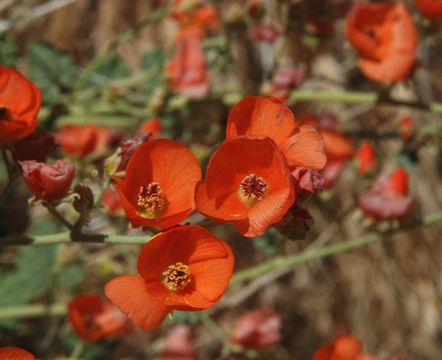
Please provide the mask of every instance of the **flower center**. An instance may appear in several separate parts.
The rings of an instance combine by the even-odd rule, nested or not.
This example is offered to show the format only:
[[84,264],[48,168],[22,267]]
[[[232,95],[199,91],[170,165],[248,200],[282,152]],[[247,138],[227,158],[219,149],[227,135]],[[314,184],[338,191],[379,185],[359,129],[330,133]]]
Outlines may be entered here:
[[0,105],[0,120],[7,121],[11,120],[11,115],[7,107],[3,106]]
[[137,199],[137,205],[141,211],[142,215],[148,218],[156,218],[162,214],[166,208],[168,203],[164,195],[160,185],[156,182],[152,182],[145,186],[140,186]]
[[239,190],[241,198],[250,206],[260,200],[265,196],[268,189],[268,186],[264,179],[252,173],[243,178],[243,180],[241,181]]
[[163,272],[163,283],[167,289],[174,292],[183,290],[190,284],[191,280],[191,273],[189,267],[181,262],[176,263],[168,266],[167,270]]

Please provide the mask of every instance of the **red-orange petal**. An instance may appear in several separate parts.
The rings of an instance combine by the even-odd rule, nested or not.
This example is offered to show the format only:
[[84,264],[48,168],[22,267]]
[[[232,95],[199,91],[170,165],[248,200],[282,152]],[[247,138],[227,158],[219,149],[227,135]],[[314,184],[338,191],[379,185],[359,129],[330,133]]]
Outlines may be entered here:
[[294,167],[302,167],[319,170],[325,166],[327,159],[324,152],[324,141],[322,136],[313,127],[307,126],[301,126],[299,132],[287,139],[281,147],[282,152],[286,157],[289,166]]
[[15,347],[2,347],[4,348],[0,348],[0,359],[3,360],[36,360],[36,358],[29,352],[23,349]]
[[320,130],[321,134],[324,140],[325,153],[327,157],[328,161],[337,160],[348,160],[352,158],[354,154],[355,149],[351,141],[348,137],[341,133],[337,131],[333,130]]
[[108,282],[105,287],[105,294],[118,308],[130,318],[135,325],[147,331],[152,330],[160,325],[170,310],[163,304],[163,296],[165,289],[161,284],[157,283],[149,284],[140,276],[120,276]]
[[275,97],[255,96],[248,96],[233,107],[230,112],[227,125],[226,138],[227,140],[235,138],[242,135],[251,136],[263,136],[270,137],[276,144],[280,145],[293,133],[296,128],[296,124],[294,116],[290,109],[281,101]]

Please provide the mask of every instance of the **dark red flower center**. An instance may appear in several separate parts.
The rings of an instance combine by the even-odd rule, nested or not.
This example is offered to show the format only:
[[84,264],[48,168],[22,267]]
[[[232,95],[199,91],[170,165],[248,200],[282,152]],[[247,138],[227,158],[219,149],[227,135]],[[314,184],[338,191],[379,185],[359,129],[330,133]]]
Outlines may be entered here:
[[11,114],[8,108],[0,105],[0,122],[1,120],[6,121],[10,121],[12,119]]
[[189,267],[181,262],[176,263],[168,266],[167,270],[163,271],[163,283],[167,289],[174,292],[183,290],[190,284],[191,280],[191,273]]
[[140,186],[140,187],[137,199],[137,204],[143,216],[150,218],[156,218],[162,214],[166,208],[168,203],[166,199],[159,183],[155,182],[151,182],[146,186]]
[[239,190],[241,198],[249,205],[253,205],[256,202],[260,200],[265,196],[268,189],[268,186],[264,179],[252,173],[243,178],[243,180],[241,181]]

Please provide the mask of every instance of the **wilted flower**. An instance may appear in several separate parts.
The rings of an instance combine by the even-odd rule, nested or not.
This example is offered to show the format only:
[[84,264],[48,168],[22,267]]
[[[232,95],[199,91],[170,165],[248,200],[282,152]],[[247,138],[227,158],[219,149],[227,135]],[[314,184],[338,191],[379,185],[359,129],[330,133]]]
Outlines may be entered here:
[[34,160],[40,162],[45,162],[56,146],[56,142],[54,136],[49,133],[42,132],[38,133],[35,133],[24,139],[15,143],[12,149],[13,156],[15,161]]
[[314,224],[314,220],[309,211],[300,207],[296,205],[290,209],[281,221],[275,224],[275,228],[286,238],[293,241],[305,239],[307,234],[310,230]]
[[194,196],[196,183],[201,179],[201,169],[198,161],[192,153],[183,145],[175,141],[163,139],[155,139],[139,146],[129,161],[124,180],[115,177],[122,204],[129,220],[135,227],[144,226],[167,228],[175,225],[186,218],[195,208]]
[[82,126],[74,125],[64,125],[60,131],[55,134],[55,136],[61,147],[65,153],[73,157],[79,158],[83,158],[93,153],[99,153],[105,149],[109,136],[109,131],[105,128],[92,125],[86,125]]
[[231,336],[233,341],[247,348],[263,348],[278,344],[281,339],[281,327],[282,323],[281,316],[276,311],[269,309],[258,309],[256,310],[247,312],[238,319],[232,331]]
[[377,164],[376,161],[376,155],[372,144],[368,141],[364,141],[359,148],[356,156],[358,172],[362,175],[365,175],[371,173],[375,170]]
[[146,142],[153,136],[151,132],[144,132],[135,135],[131,138],[124,141],[121,145],[117,153],[119,157],[120,161],[118,166],[117,171],[123,171],[125,170],[130,159],[140,145]]
[[264,233],[268,227],[280,221],[294,202],[296,196],[292,177],[284,157],[275,144],[270,138],[251,138],[239,137],[225,142],[215,151],[210,160],[207,168],[205,180],[198,184],[195,198],[198,211],[214,220],[233,222],[238,230],[245,236],[249,237],[258,236]]
[[36,358],[29,352],[23,349],[15,347],[2,347],[4,348],[0,348],[0,359],[5,360],[36,360]]
[[74,297],[68,304],[68,316],[71,324],[77,334],[86,340],[92,341],[96,341],[103,338],[112,338],[124,336],[132,331],[132,327],[127,317],[119,310],[107,301],[103,300],[100,296],[92,294],[82,294]]
[[256,24],[252,29],[252,34],[255,38],[259,40],[268,42],[273,44],[279,37],[281,35],[280,31],[277,30],[276,27],[270,24]]
[[197,356],[195,351],[193,348],[191,338],[191,328],[183,324],[179,324],[170,330],[167,336],[160,356],[160,360],[196,360]]
[[375,358],[369,355],[363,354],[363,349],[362,342],[358,339],[349,335],[345,335],[336,337],[333,341],[323,346],[315,352],[313,360],[376,360]]
[[370,190],[362,194],[359,198],[359,206],[367,216],[380,220],[392,220],[403,216],[408,213],[414,202],[412,198],[408,196],[408,177],[407,173],[402,167],[393,172],[388,176],[383,175],[378,177]]
[[126,314],[139,327],[145,330],[151,330],[159,326],[167,315],[174,310],[187,311],[197,311],[209,308],[218,302],[226,289],[232,275],[234,263],[234,257],[228,244],[219,239],[206,229],[198,226],[179,226],[159,234],[152,238],[143,248],[138,259],[138,271],[140,275],[122,276],[114,279],[106,284],[105,291],[108,298]]
[[302,68],[291,68],[281,68],[276,70],[272,78],[272,88],[273,92],[282,91],[288,91],[296,88],[303,78],[304,78],[305,72]]
[[357,3],[353,5],[348,15],[346,28],[347,38],[361,56],[360,65],[362,72],[371,79],[383,83],[398,81],[406,77],[412,69],[416,58],[418,39],[415,23],[405,5],[401,2],[379,2],[377,3]]
[[37,117],[41,104],[41,94],[39,89],[29,80],[18,71],[13,69],[0,66],[0,142],[5,141],[16,141],[24,138],[31,134],[37,126]]
[[66,196],[69,190],[75,175],[75,166],[62,160],[57,160],[54,165],[47,164],[31,160],[20,162],[23,172],[24,179],[30,191],[39,199],[50,201],[58,200]]

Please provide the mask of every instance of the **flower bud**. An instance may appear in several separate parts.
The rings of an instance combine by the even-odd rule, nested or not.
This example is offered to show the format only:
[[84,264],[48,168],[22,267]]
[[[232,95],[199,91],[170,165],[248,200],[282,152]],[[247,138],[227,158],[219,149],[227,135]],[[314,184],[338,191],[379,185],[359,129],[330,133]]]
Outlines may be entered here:
[[32,160],[19,162],[23,170],[23,175],[26,183],[30,191],[39,199],[50,201],[58,200],[64,197],[68,192],[75,174],[75,166],[62,160],[57,160],[54,165],[50,165]]
[[142,133],[134,136],[134,137],[127,140],[122,143],[118,154],[121,158],[117,171],[124,171],[126,168],[130,158],[134,153],[137,148],[142,144],[148,141],[152,133]]

